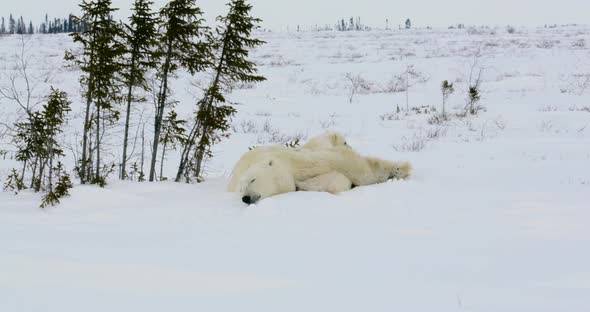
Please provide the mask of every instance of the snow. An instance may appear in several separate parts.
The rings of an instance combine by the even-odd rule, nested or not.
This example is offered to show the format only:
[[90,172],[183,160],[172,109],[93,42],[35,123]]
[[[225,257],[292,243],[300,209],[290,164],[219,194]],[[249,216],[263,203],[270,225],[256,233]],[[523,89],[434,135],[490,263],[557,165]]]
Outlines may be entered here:
[[[590,310],[590,117],[588,95],[579,87],[577,74],[590,73],[588,49],[572,44],[588,37],[590,29],[582,26],[551,29],[521,29],[513,35],[500,28],[470,35],[464,30],[437,30],[297,33],[259,33],[267,43],[252,54],[268,81],[251,88],[236,89],[230,98],[239,103],[231,138],[217,146],[205,184],[119,182],[113,178],[105,189],[77,185],[59,206],[39,210],[40,196],[26,191],[16,196],[0,192],[0,311],[395,311],[586,311]],[[416,170],[412,179],[356,188],[338,195],[296,192],[265,199],[256,205],[245,206],[237,195],[225,192],[227,177],[238,158],[251,146],[313,136],[327,129],[343,131],[352,147],[367,155],[412,162]],[[412,82],[409,93],[410,107],[441,106],[440,82],[448,78],[458,90],[449,98],[448,109],[454,112],[465,105],[465,85],[476,50],[482,53],[477,62],[484,67],[482,104],[487,109],[476,117],[456,118],[440,126],[427,123],[430,114],[395,114],[396,106],[405,107],[405,93],[380,93],[376,90],[411,65],[427,79]],[[64,35],[32,36],[33,72],[38,75],[52,69],[52,83],[67,91],[76,104],[64,140],[71,143],[82,120],[77,71],[61,69],[63,51],[74,47]],[[194,102],[190,82],[199,81],[181,74],[174,84],[181,114],[189,114]],[[0,37],[0,71],[8,74],[19,37]],[[372,82],[375,89],[357,94],[349,104],[347,72]],[[122,133],[117,127],[110,130],[110,161],[117,161]],[[17,108],[1,99],[2,122],[8,122]],[[0,161],[0,183],[15,164],[8,156]],[[172,177],[178,157],[171,151],[164,173]],[[72,155],[68,155],[65,166],[72,168]],[[0,149],[14,150],[6,140]]]

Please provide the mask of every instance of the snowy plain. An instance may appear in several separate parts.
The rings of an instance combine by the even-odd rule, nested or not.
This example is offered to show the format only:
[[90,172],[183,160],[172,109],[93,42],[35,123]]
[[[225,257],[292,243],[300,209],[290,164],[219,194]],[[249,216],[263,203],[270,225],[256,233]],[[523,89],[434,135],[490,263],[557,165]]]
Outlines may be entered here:
[[[251,53],[267,81],[255,86],[239,86],[230,97],[238,103],[230,138],[215,147],[215,157],[208,163],[208,181],[200,184],[117,182],[114,176],[106,188],[76,185],[59,206],[39,210],[40,194],[0,192],[0,311],[488,311],[590,311],[590,96],[584,84],[590,73],[590,27],[571,27],[518,29],[511,35],[503,28],[476,29],[346,32],[257,33],[267,44]],[[240,155],[253,145],[280,144],[299,138],[303,141],[326,130],[342,131],[351,146],[365,155],[411,161],[416,171],[411,179],[357,188],[340,194],[297,192],[269,198],[247,207],[237,195],[225,192],[227,177]],[[63,68],[63,52],[74,47],[67,35],[35,35],[25,39],[31,58],[31,70],[40,82],[38,90],[42,95],[50,84],[67,91],[75,105],[63,141],[72,146],[81,123],[82,100],[76,71]],[[457,89],[450,97],[446,109],[453,114],[465,107],[467,83],[471,69],[483,69],[481,105],[486,108],[476,116],[454,117],[442,124],[429,124],[433,107],[440,111],[442,99],[439,83],[447,78]],[[180,75],[172,85],[181,115],[188,116],[194,107],[197,85],[206,83],[207,77]],[[16,36],[0,37],[0,72],[8,75],[23,38]],[[121,127],[109,128],[109,158],[115,163],[120,157]],[[0,183],[17,164],[9,157],[14,148],[4,139],[0,148],[9,152],[0,162]],[[399,78],[410,65],[418,74],[411,78],[409,92],[400,92]],[[2,99],[0,112],[3,123],[13,119],[17,107]],[[348,76],[361,77],[367,86],[351,98]],[[173,176],[177,156],[171,150],[163,175]],[[143,104],[144,117],[150,130],[150,104]],[[66,156],[66,167],[73,168],[73,155]],[[409,107],[419,109],[405,112],[407,95]]]

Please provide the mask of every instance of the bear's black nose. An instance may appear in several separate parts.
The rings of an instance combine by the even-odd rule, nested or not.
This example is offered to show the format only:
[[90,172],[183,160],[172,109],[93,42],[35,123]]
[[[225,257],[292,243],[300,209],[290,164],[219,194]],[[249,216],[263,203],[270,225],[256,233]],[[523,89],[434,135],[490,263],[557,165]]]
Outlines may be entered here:
[[247,204],[250,204],[251,202],[251,197],[246,195],[247,196],[243,196],[242,199],[242,201]]

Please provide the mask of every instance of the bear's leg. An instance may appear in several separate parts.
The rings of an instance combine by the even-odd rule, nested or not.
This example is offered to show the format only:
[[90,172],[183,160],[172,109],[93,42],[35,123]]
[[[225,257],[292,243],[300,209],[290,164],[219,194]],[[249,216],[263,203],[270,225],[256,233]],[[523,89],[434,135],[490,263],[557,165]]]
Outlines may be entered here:
[[411,174],[412,168],[411,164],[408,162],[394,162],[395,165],[393,167],[394,171],[393,169],[390,176],[390,179],[404,179],[408,178]]
[[305,191],[328,192],[334,194],[345,191],[350,190],[353,186],[351,181],[347,177],[340,173],[336,172],[330,172],[302,181],[296,182],[297,190]]

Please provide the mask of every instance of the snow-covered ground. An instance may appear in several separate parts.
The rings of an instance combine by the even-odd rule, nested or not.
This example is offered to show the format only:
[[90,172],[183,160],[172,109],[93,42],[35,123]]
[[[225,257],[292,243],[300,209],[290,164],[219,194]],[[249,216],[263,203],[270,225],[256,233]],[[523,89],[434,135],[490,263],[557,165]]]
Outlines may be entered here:
[[[423,30],[384,32],[260,33],[267,44],[252,53],[268,82],[236,89],[230,98],[239,103],[231,138],[216,146],[214,159],[208,164],[208,181],[199,184],[117,182],[114,178],[105,189],[77,185],[60,206],[39,210],[40,195],[0,193],[0,311],[487,311],[590,311],[590,98],[582,85],[590,71],[590,27],[565,27],[553,29],[521,29],[510,35],[503,28],[479,30]],[[337,130],[345,134],[351,146],[364,154],[414,163],[415,174],[411,179],[357,188],[339,195],[297,192],[269,198],[248,207],[236,195],[224,191],[233,164],[248,147],[308,138],[328,129]],[[66,35],[33,36],[28,42],[32,71],[39,81],[39,93],[51,83],[68,92],[75,104],[64,140],[72,145],[79,130],[82,101],[75,71],[62,69],[64,51],[73,47]],[[465,104],[467,83],[471,69],[483,69],[481,112],[477,117],[454,118],[444,124],[429,124],[432,113],[404,113],[407,94],[410,108],[441,107],[441,80],[455,82],[456,92],[449,98],[448,111],[456,114]],[[181,75],[173,86],[181,114],[188,115],[193,108],[194,83],[206,82],[205,78],[194,79]],[[9,75],[21,38],[0,36],[0,72]],[[121,132],[117,127],[110,129],[109,160],[119,160]],[[419,74],[411,78],[409,92],[389,92],[404,85],[395,82],[410,65]],[[369,87],[351,97],[348,76],[362,78]],[[2,99],[0,109],[2,122],[10,121],[17,107]],[[0,183],[15,164],[8,155],[0,160]],[[173,176],[177,156],[171,151],[164,175]],[[150,105],[145,103],[144,119],[149,117]],[[72,155],[67,155],[66,167],[72,168]],[[7,143],[0,149],[13,150]]]

